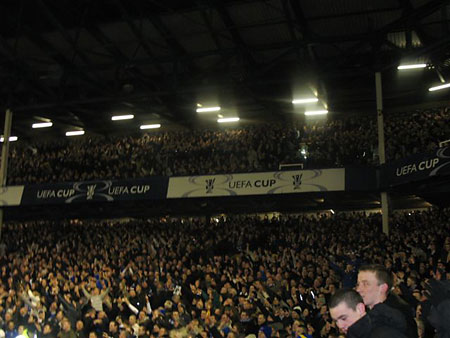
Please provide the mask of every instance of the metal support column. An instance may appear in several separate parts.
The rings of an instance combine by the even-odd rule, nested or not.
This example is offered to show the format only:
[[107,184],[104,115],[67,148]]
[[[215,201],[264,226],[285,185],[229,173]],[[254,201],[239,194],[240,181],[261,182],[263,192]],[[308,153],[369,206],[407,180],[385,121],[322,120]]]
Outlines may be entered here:
[[[375,73],[376,97],[377,115],[378,133],[378,144],[379,164],[381,165],[385,163],[385,149],[384,126],[383,110],[382,87],[381,75],[380,71]],[[382,229],[385,234],[389,237],[389,212],[388,197],[387,192],[381,192],[382,221]]]
[[[12,118],[12,111],[7,108],[6,112],[4,128],[3,139],[2,153],[1,157],[0,170],[0,187],[6,186],[9,150],[9,139],[11,134]],[[1,242],[2,234],[3,223],[4,213],[4,209],[0,206],[0,240]]]

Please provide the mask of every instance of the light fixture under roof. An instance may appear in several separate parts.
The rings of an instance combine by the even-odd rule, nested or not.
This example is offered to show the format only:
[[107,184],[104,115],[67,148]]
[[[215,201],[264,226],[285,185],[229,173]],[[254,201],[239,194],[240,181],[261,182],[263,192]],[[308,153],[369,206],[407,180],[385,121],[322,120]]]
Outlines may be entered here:
[[68,131],[64,134],[69,137],[72,136],[80,136],[85,134],[85,131],[83,130],[77,130],[73,131]]
[[220,118],[216,121],[219,123],[227,123],[236,122],[240,120],[240,118],[238,117],[230,117],[228,118]]
[[399,70],[419,69],[424,68],[428,65],[423,63],[421,64],[408,64],[400,65],[396,68]]
[[221,107],[220,106],[216,106],[214,107],[198,107],[196,110],[197,113],[214,112],[220,111],[221,109]]
[[324,115],[328,114],[328,110],[317,110],[315,111],[305,111],[305,116],[313,116]]
[[150,129],[157,129],[161,127],[161,124],[151,124],[147,125],[141,125],[140,128],[141,130]]
[[[10,142],[13,142],[18,140],[18,137],[16,136],[10,136],[9,139]],[[4,137],[2,136],[0,136],[0,142],[4,142]]]
[[125,120],[133,119],[134,117],[134,115],[130,114],[128,115],[120,115],[112,116],[111,119],[112,120],[114,121]]
[[52,127],[53,123],[51,122],[42,122],[40,123],[36,123],[32,124],[32,128],[34,129],[41,128],[45,128]]
[[450,88],[450,83],[446,83],[446,84],[441,85],[429,88],[428,90],[431,91],[435,91],[447,88]]
[[299,104],[314,103],[319,101],[318,98],[305,98],[301,99],[295,99],[291,102],[294,104]]

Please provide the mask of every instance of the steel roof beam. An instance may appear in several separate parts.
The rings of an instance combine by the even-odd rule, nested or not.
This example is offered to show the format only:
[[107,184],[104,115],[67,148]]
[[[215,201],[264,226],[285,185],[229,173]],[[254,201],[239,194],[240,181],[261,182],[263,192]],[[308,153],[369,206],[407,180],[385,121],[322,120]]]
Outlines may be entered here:
[[[149,57],[153,64],[157,69],[163,78],[160,82],[164,83],[167,76],[166,72],[159,62],[155,62],[156,58],[153,52],[151,47],[144,38],[141,31],[137,28],[127,10],[122,4],[121,0],[115,0],[116,7],[119,9],[122,16],[127,23],[130,29],[137,38],[140,44],[143,48]],[[174,105],[173,98],[170,100],[166,100],[156,97],[158,103],[166,107],[169,112],[163,115],[169,119],[175,121],[176,119],[172,114],[172,112],[177,110],[176,106]],[[154,87],[160,90],[160,86],[153,82]],[[176,81],[173,82],[176,84]],[[165,85],[168,86],[168,84]]]
[[234,42],[238,48],[238,49],[242,54],[247,63],[251,67],[256,67],[256,62],[248,47],[245,43],[239,31],[227,10],[224,6],[222,0],[213,0],[214,6],[225,25],[232,37]]
[[[140,44],[143,48],[148,56],[149,56],[151,60],[156,60],[154,53],[152,52],[152,48],[147,42],[144,38],[141,30],[137,28],[132,19],[126,8],[122,4],[121,0],[115,0],[116,7],[118,8],[122,16],[127,23],[130,29],[137,38]],[[155,62],[154,65],[162,75],[165,75],[165,70],[160,65],[160,64]]]
[[0,48],[5,57],[16,65],[22,70],[25,77],[27,81],[23,81],[24,85],[30,88],[33,92],[42,94],[49,95],[56,98],[57,94],[50,88],[39,82],[26,62],[21,59],[14,54],[16,54],[9,45],[7,41],[0,35]]
[[152,14],[148,16],[148,19],[152,25],[153,25],[170,48],[171,52],[172,51],[176,61],[174,62],[179,62],[179,56],[184,57],[186,63],[188,67],[191,71],[196,71],[197,67],[195,65],[193,61],[190,57],[189,54],[176,38],[174,36],[167,26],[164,24],[160,17]]
[[74,49],[75,55],[73,56],[79,56],[82,61],[87,65],[92,65],[92,63],[79,49],[76,42],[70,35],[60,22],[53,14],[48,8],[42,0],[38,0],[37,3],[47,18],[52,24],[52,25],[56,27],[66,41]]

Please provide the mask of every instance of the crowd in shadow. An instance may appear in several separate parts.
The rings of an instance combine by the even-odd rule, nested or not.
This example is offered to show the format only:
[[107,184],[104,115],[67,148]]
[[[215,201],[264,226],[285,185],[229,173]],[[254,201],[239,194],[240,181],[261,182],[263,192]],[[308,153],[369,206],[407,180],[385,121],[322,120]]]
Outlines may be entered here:
[[[174,176],[269,171],[279,170],[279,164],[300,163],[306,168],[340,167],[352,165],[369,166],[378,164],[377,122],[375,117],[355,116],[331,120],[299,123],[289,125],[281,124],[257,125],[252,127],[209,130],[190,130],[147,133],[136,136],[97,138],[84,138],[77,140],[57,140],[28,144],[15,145],[11,148],[8,185],[92,180],[97,179],[127,179],[152,176]],[[385,121],[386,149],[387,161],[403,158],[416,153],[429,151],[437,147],[440,142],[450,139],[450,111],[446,108],[395,115],[388,115]]]
[[395,213],[391,220],[391,234],[387,238],[381,231],[381,214],[349,213],[302,215],[250,216],[222,216],[208,220],[204,218],[173,218],[137,220],[71,221],[40,221],[8,224],[4,230],[0,252],[0,326],[8,338],[27,333],[30,338],[36,333],[38,337],[213,337],[342,337],[330,315],[327,304],[331,295],[341,287],[355,288],[358,270],[364,264],[382,264],[395,277],[392,291],[407,303],[417,322],[419,337],[433,337],[434,331],[423,314],[423,309],[428,281],[450,279],[450,208],[409,213]]

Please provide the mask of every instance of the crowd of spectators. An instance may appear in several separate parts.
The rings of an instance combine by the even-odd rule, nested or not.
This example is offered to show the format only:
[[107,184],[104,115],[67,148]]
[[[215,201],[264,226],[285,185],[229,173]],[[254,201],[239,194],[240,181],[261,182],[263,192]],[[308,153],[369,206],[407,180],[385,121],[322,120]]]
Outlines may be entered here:
[[[341,167],[347,165],[377,165],[377,130],[375,117],[355,116],[325,121],[307,122],[288,125],[274,124],[240,128],[210,130],[176,131],[148,133],[137,136],[99,138],[84,138],[80,140],[57,140],[32,144],[23,144],[11,147],[8,184],[20,184],[77,181],[100,179],[125,179],[157,175],[166,176],[177,176],[279,170],[279,164],[288,163],[303,163],[306,168],[319,167]],[[436,148],[441,141],[450,139],[450,111],[445,108],[395,116],[388,115],[385,121],[386,147],[387,160],[393,160]]]
[[381,214],[349,213],[302,215],[278,215],[262,217],[256,215],[220,216],[209,221],[205,218],[89,221],[48,221],[8,224],[4,230],[0,253],[0,326],[10,338],[26,332],[30,338],[35,333],[40,337],[244,337],[252,334],[256,337],[341,337],[327,310],[327,301],[337,288],[355,286],[358,268],[365,263],[383,264],[395,275],[394,292],[401,296],[416,312],[420,337],[433,337],[433,332],[421,315],[421,303],[424,299],[427,279],[450,279],[450,208],[393,214],[391,234],[387,238],[381,231]]

